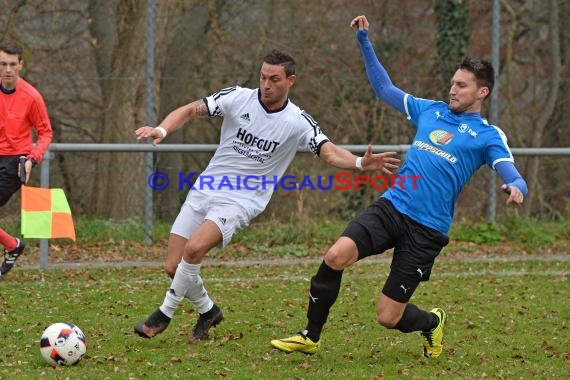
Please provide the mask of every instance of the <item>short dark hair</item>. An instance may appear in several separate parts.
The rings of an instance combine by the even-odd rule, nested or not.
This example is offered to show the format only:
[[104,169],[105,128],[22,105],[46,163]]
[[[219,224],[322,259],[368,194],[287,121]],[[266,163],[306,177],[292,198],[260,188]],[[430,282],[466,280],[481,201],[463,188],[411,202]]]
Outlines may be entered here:
[[495,81],[495,71],[491,63],[485,60],[477,58],[466,57],[459,66],[459,69],[467,70],[473,73],[476,79],[477,85],[480,87],[489,87],[489,92],[488,97],[490,95],[493,89]]
[[276,49],[274,49],[263,58],[263,62],[274,65],[279,65],[283,66],[287,77],[295,74],[295,70],[296,66],[294,59],[288,54]]
[[21,61],[22,59],[23,52],[23,48],[19,45],[14,42],[5,42],[1,44],[0,45],[0,51],[2,51],[8,54],[13,55],[18,55],[19,60]]

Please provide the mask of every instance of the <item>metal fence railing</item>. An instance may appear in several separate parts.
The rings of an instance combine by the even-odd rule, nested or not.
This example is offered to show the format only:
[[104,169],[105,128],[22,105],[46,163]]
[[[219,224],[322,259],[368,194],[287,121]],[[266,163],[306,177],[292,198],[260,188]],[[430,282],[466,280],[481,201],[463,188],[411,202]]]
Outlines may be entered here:
[[[124,153],[133,152],[162,152],[181,153],[186,152],[203,153],[214,152],[217,148],[218,144],[163,144],[155,146],[148,144],[83,144],[61,143],[53,143],[49,147],[42,161],[40,179],[40,186],[46,188],[50,188],[50,162],[54,157],[55,153],[60,152],[120,152]],[[570,156],[570,148],[510,148],[514,156]],[[400,153],[406,153],[409,149],[411,145],[372,145],[373,152],[392,151]],[[48,265],[48,239],[40,239],[40,269],[45,269]],[[342,145],[342,147],[354,153],[363,153],[367,150],[367,145]],[[152,220],[145,220],[145,239],[150,245],[152,238]],[[152,207],[152,188],[146,187],[149,194],[145,194],[145,199],[150,200],[150,207]],[[145,213],[145,219],[149,217],[152,218],[152,214]],[[300,149],[299,152],[309,152],[305,149]],[[495,207],[494,203],[489,207]]]

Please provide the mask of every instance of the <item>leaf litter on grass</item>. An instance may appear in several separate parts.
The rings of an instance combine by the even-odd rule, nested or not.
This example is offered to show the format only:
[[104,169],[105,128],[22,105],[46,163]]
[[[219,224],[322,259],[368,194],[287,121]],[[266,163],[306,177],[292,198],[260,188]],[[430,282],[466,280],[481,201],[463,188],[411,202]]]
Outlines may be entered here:
[[[389,269],[389,261],[358,263],[345,271],[339,299],[333,307],[323,334],[323,349],[316,355],[308,357],[295,353],[286,355],[270,348],[269,340],[295,333],[304,327],[310,279],[318,266],[318,260],[308,264],[286,263],[245,266],[205,265],[202,273],[206,287],[213,298],[224,309],[225,321],[212,330],[210,339],[197,345],[187,345],[187,337],[197,317],[195,310],[185,301],[177,311],[168,329],[153,340],[144,340],[132,334],[132,326],[161,304],[169,282],[161,268],[52,269],[41,271],[16,267],[2,282],[0,325],[0,334],[6,346],[15,348],[0,356],[0,377],[16,372],[22,378],[41,378],[43,373],[93,379],[117,376],[123,378],[183,377],[188,378],[312,378],[437,377],[441,376],[507,378],[562,377],[569,372],[569,306],[566,300],[570,264],[568,260],[491,261],[487,262],[438,259],[430,281],[421,284],[411,301],[424,309],[443,306],[449,314],[444,355],[434,362],[421,357],[421,340],[418,334],[404,334],[383,328],[375,322],[375,304]],[[36,347],[41,331],[48,322],[71,318],[84,330],[88,339],[88,354],[80,366],[55,372],[45,366]]]

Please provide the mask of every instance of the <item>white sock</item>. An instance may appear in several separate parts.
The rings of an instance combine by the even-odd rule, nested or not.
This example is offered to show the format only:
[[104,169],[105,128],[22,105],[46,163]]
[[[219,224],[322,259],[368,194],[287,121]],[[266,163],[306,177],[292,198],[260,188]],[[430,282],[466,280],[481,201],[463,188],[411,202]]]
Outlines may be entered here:
[[213,306],[213,302],[208,295],[206,290],[203,284],[203,281],[200,275],[200,264],[188,264],[188,269],[191,274],[192,281],[191,285],[186,292],[185,296],[196,308],[199,313],[202,314],[210,310]]
[[190,272],[190,268],[192,265],[187,263],[182,259],[178,266],[173,279],[172,280],[171,285],[165,296],[163,303],[159,308],[164,314],[170,318],[172,318],[176,309],[181,301],[183,300],[184,296],[194,281]]

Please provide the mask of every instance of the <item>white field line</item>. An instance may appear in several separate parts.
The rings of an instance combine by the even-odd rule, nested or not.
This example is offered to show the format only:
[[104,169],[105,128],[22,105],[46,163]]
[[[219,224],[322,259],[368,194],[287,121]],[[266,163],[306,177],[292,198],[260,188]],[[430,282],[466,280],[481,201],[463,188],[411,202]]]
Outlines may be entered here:
[[[494,277],[499,278],[529,276],[560,277],[570,277],[570,271],[491,271],[485,270],[483,271],[461,272],[444,272],[432,273],[430,280],[432,281],[443,278],[486,277]],[[257,283],[286,282],[304,282],[309,284],[311,277],[314,273],[308,271],[306,275],[257,276],[253,277],[219,277],[204,275],[203,278],[206,286],[214,284],[246,284]],[[126,281],[118,279],[106,280],[86,280],[82,281],[82,285],[124,285],[128,286],[147,285],[161,285],[168,286],[169,282],[166,275],[152,280],[140,280]],[[346,273],[343,277],[343,282],[355,280],[364,280],[368,281],[381,280],[388,277],[388,273],[372,274]],[[42,287],[47,284],[43,281],[26,284],[26,287],[31,288]]]
[[[536,276],[557,277],[569,277],[570,271],[486,271],[460,272],[452,272],[432,273],[430,280],[436,280],[440,278],[482,277],[500,277]],[[205,274],[203,277],[205,285],[218,283],[233,284],[255,283],[260,282],[266,283],[269,282],[304,282],[309,283],[311,276],[315,273],[309,272],[305,275],[262,276],[248,277],[209,277]],[[343,277],[344,282],[352,280],[379,280],[387,277],[389,273],[375,274],[370,274],[346,273]],[[163,280],[140,280],[130,281],[127,283],[141,285],[146,284],[150,285],[159,284],[169,284],[165,277]],[[104,281],[93,281],[99,284],[106,284],[125,283],[124,281],[116,280],[106,280]]]
[[[570,276],[570,270],[536,270],[532,269],[510,270],[499,270],[451,271],[437,270],[437,264],[431,276],[431,281],[443,278],[488,277],[499,277],[497,278],[528,276],[563,277]],[[235,284],[244,283],[296,281],[309,282],[311,277],[314,273],[314,268],[306,268],[306,274],[298,274],[271,276],[250,276],[246,277],[232,276],[214,276],[203,271],[203,277],[206,284],[225,283]],[[387,266],[391,258],[373,259],[364,260],[347,269],[344,276],[345,281],[354,280],[377,280],[386,278],[389,270]],[[258,265],[267,266],[275,265],[280,266],[288,265],[293,266],[301,264],[316,264],[321,260],[297,259],[284,259],[282,260],[247,260],[241,260],[237,262],[223,262],[217,263],[214,259],[208,262],[209,266],[254,266]],[[123,281],[119,279],[113,280],[95,280],[85,281],[85,283],[110,284],[130,284],[134,285],[153,284],[168,284],[169,281],[165,275],[152,280],[145,280]],[[549,257],[533,258],[525,256],[524,259],[512,257],[507,258],[502,257],[491,260],[476,260],[479,262],[547,261],[551,262],[562,261],[568,261],[569,256],[564,255],[563,257]],[[381,264],[385,267],[379,269],[378,273],[358,273],[358,265]],[[119,267],[150,267],[149,263],[119,263]],[[82,263],[71,266],[65,264],[66,268],[86,269],[96,267],[92,263],[87,265]],[[464,262],[468,263],[475,261],[460,259],[445,259],[444,261]],[[117,265],[106,264],[99,267],[117,267]],[[49,268],[61,267],[63,265],[54,265]],[[35,283],[41,286],[42,282]]]
[[[444,262],[463,263],[498,263],[521,262],[555,262],[559,261],[564,262],[570,261],[570,254],[565,254],[534,256],[530,255],[494,256],[445,257],[443,255],[436,259],[436,268],[438,263]],[[322,258],[300,258],[276,259],[272,258],[264,259],[241,259],[225,260],[206,258],[203,263],[203,267],[211,266],[228,267],[243,267],[260,265],[267,266],[309,265],[322,262]],[[49,264],[47,269],[61,269],[112,268],[139,267],[162,267],[163,261],[124,261],[122,262],[87,262],[65,263],[55,263]],[[391,260],[391,254],[387,256],[380,255],[367,258],[355,264],[356,266],[383,263],[389,263]],[[28,265],[21,267],[29,269],[37,268],[37,266]]]

